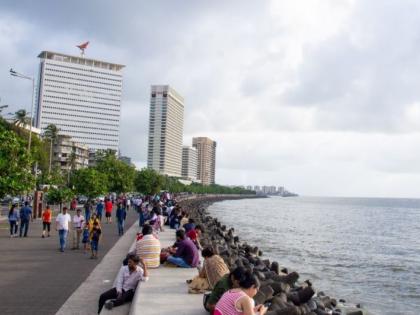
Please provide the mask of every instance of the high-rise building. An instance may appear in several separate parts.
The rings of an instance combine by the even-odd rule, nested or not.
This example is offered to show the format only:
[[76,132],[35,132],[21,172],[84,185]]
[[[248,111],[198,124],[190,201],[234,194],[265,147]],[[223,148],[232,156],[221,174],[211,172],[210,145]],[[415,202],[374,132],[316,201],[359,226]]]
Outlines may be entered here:
[[176,177],[181,177],[182,159],[183,120],[184,106],[184,98],[168,85],[152,85],[151,90],[149,125],[148,154],[147,166],[163,174]]
[[91,149],[109,149],[118,150],[122,85],[123,76],[122,71],[123,65],[81,57],[46,51],[39,53],[40,60],[39,85],[37,96],[37,105],[36,126],[44,130],[50,124],[56,125],[59,129],[61,134],[71,136],[72,140],[87,145]]
[[197,164],[198,160],[197,149],[189,146],[183,146],[182,149],[182,177],[189,180],[196,181],[197,179]]
[[201,183],[205,185],[215,184],[215,175],[216,153],[216,142],[206,137],[194,137],[193,140],[193,147],[197,148],[198,156],[198,169],[197,176]]

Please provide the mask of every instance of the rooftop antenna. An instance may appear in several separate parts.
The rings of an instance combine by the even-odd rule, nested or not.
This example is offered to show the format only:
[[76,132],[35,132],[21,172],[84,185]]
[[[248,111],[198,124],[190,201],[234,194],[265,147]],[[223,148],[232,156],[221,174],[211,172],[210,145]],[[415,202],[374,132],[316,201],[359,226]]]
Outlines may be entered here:
[[76,46],[77,47],[81,50],[81,57],[84,57],[85,51],[85,50],[89,44],[89,41],[86,42]]

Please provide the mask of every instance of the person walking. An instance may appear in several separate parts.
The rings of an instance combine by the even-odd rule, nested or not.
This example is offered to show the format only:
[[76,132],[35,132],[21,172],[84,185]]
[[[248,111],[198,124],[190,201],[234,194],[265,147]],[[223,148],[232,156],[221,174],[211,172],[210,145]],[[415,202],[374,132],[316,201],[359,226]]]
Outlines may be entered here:
[[85,204],[84,206],[85,214],[85,221],[87,222],[89,221],[91,216],[93,206],[92,208],[92,204],[90,198]]
[[17,209],[16,210],[17,206],[16,204],[13,204],[10,209],[8,214],[8,218],[10,226],[10,238],[17,236],[18,224],[19,217],[19,213]]
[[117,207],[116,216],[118,227],[118,232],[119,236],[122,236],[124,233],[124,224],[126,217],[126,211],[122,203],[119,203]]
[[77,209],[76,213],[77,214],[73,216],[73,244],[72,249],[79,249],[80,247],[80,240],[81,238],[83,225],[85,221],[84,217],[81,214],[81,209]]
[[70,209],[71,211],[75,211],[77,207],[77,202],[76,198],[73,198],[70,205]]
[[112,223],[112,219],[111,218],[112,214],[112,210],[113,206],[112,201],[109,199],[108,198],[105,202],[105,208],[106,222],[108,223]]
[[49,205],[47,205],[45,210],[43,211],[42,216],[43,225],[42,238],[46,238],[45,237],[46,232],[48,232],[47,236],[50,237],[51,224],[52,218],[52,212]]
[[91,244],[91,259],[97,259],[98,257],[99,241],[101,237],[102,232],[101,228],[98,223],[99,222],[94,222],[93,225],[92,229],[90,233]]
[[98,217],[99,221],[101,221],[103,213],[104,205],[102,201],[103,200],[98,200],[96,207],[96,211],[97,219]]
[[22,233],[24,237],[27,237],[29,226],[29,222],[30,220],[33,221],[32,213],[32,209],[29,205],[29,201],[25,201],[24,206],[20,210],[19,216],[21,221],[20,223],[21,223],[19,235],[19,237],[22,237]]
[[63,207],[62,212],[57,216],[56,221],[56,230],[59,232],[60,250],[63,253],[66,246],[66,242],[68,234],[70,228],[71,218],[70,214],[67,213],[67,207]]

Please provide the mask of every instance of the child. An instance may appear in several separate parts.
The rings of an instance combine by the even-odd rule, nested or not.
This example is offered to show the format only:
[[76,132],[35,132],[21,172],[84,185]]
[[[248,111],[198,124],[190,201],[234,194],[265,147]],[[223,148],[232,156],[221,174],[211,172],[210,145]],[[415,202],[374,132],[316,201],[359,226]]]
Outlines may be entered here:
[[97,259],[98,249],[99,240],[101,235],[101,229],[98,223],[97,222],[93,222],[93,227],[90,233],[91,245],[91,252],[92,254],[90,258],[93,259]]
[[89,242],[90,234],[89,227],[89,223],[85,223],[84,226],[82,234],[82,242],[84,246],[84,253],[86,254],[89,249]]
[[48,232],[47,236],[50,237],[50,233],[52,217],[52,212],[49,205],[47,205],[46,209],[43,211],[42,216],[43,225],[42,238],[46,238],[45,237],[46,232]]

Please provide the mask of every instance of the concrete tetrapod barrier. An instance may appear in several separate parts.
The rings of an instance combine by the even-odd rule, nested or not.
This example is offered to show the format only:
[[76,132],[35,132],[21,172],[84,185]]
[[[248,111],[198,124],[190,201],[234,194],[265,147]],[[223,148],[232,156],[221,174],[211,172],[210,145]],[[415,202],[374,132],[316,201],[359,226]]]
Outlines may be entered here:
[[[162,265],[156,269],[149,269],[149,280],[140,284],[140,286],[136,291],[130,310],[130,315],[171,315],[175,314],[180,315],[209,315],[204,309],[202,301],[203,299],[203,294],[189,294],[186,280],[191,279],[198,274],[197,268],[185,268],[169,267]],[[167,228],[159,234],[162,248],[173,245],[175,238],[175,230]]]

